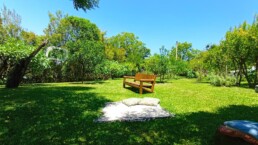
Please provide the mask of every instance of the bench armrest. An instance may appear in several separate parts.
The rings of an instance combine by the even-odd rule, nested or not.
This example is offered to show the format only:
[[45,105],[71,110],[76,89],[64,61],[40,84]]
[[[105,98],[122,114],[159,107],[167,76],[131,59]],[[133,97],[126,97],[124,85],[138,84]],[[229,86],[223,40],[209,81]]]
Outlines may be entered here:
[[135,76],[123,76],[123,78],[135,79]]
[[154,82],[154,79],[140,79],[141,82]]

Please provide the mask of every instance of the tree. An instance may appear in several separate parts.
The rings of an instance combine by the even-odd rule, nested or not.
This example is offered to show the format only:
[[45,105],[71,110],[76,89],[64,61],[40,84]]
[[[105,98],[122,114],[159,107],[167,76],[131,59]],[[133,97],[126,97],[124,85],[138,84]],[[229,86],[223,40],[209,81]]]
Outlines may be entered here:
[[215,72],[216,75],[225,76],[227,76],[228,72],[228,68],[229,69],[231,65],[230,66],[230,61],[228,57],[229,57],[224,46],[223,47],[222,43],[219,45],[210,45],[208,49],[208,57],[205,58],[205,63],[206,61],[207,66],[209,66],[210,71]]
[[65,65],[65,69],[67,73],[71,74],[75,74],[73,76],[77,77],[77,80],[81,80],[83,84],[83,81],[87,79],[86,78],[90,79],[94,79],[94,76],[92,76],[97,65],[101,63],[103,61],[104,57],[104,45],[100,42],[96,42],[92,41],[88,42],[84,41],[86,42],[76,43],[71,43],[70,47],[74,48],[78,48],[78,50],[71,54]]
[[38,43],[38,38],[36,34],[33,32],[28,32],[23,30],[21,33],[21,39],[27,43],[28,44],[33,46],[37,46],[39,42]]
[[[169,69],[169,73],[172,74],[184,76],[188,76],[187,75],[189,71],[192,72],[192,69],[191,71],[188,65],[190,61],[196,57],[200,52],[200,50],[194,49],[192,48],[192,44],[188,42],[179,42],[176,47],[172,47],[172,48],[169,54],[169,64],[170,62]],[[177,59],[176,57],[177,55]]]
[[252,25],[250,30],[250,34],[252,39],[253,40],[251,46],[252,44],[252,48],[253,52],[252,50],[253,57],[255,64],[255,74],[256,72],[255,76],[254,85],[257,85],[258,81],[258,14],[257,16],[256,14],[255,19]]
[[144,43],[142,41],[138,40],[139,38],[132,33],[124,32],[122,33],[107,39],[105,43],[106,47],[106,54],[108,58],[112,58],[117,61],[122,62],[126,61],[131,63],[135,66],[135,70],[137,71],[141,71],[141,64],[143,63],[144,59],[150,55],[150,49],[146,48]]
[[32,52],[26,57],[19,60],[14,67],[10,72],[8,76],[6,84],[6,88],[17,88],[21,82],[23,78],[23,76],[24,76],[29,64],[33,58],[43,47],[47,45],[48,41],[47,40],[45,41]]
[[81,9],[85,11],[89,10],[95,7],[98,7],[99,0],[73,0],[74,6],[76,10]]
[[176,55],[176,51],[177,53],[177,57],[178,55],[179,60],[188,61],[190,61],[196,54],[197,52],[198,54],[198,50],[196,50],[192,48],[192,44],[187,42],[182,42],[184,43],[179,42],[177,45],[177,49],[176,47],[172,47],[172,51],[171,49],[170,56],[171,56],[175,57]]
[[56,46],[60,46],[64,45],[65,42],[63,42],[62,37],[62,28],[59,28],[65,24],[61,24],[61,20],[62,20],[68,17],[67,13],[65,16],[61,11],[58,11],[54,14],[50,13],[48,14],[49,16],[49,21],[50,21],[47,27],[44,31],[44,32],[46,36],[49,40],[50,45]]
[[201,81],[204,75],[206,75],[209,70],[212,70],[210,69],[211,67],[207,61],[209,57],[209,51],[207,50],[205,51],[204,51],[198,54],[195,58],[190,61],[190,66],[196,73],[197,71],[198,76],[198,80]]
[[158,65],[158,68],[160,76],[160,81],[163,81],[166,73],[167,73],[168,69],[168,65],[169,61],[168,56],[168,51],[163,45],[160,49],[160,57],[159,61],[157,65]]
[[26,56],[26,55],[29,50],[29,49],[22,41],[18,41],[15,39],[6,39],[4,44],[0,44],[0,79],[1,79],[3,83],[5,79],[6,79],[7,75],[12,67],[17,63],[17,59],[18,60]]
[[83,81],[88,78],[90,79],[94,79],[93,73],[96,66],[98,64],[104,59],[104,49],[102,33],[96,25],[92,23],[88,20],[82,18],[71,16],[66,16],[62,18],[60,13],[58,11],[57,15],[59,16],[54,16],[50,13],[50,22],[49,27],[44,31],[50,39],[50,44],[52,45],[61,47],[69,52],[68,58],[64,64],[63,68],[60,68],[69,80],[67,81]]
[[236,74],[237,85],[240,85],[243,76],[245,77],[248,83],[249,87],[253,87],[257,80],[257,68],[255,73],[250,69],[254,66],[258,66],[258,59],[257,55],[258,51],[257,46],[258,42],[257,35],[258,32],[256,19],[253,24],[250,25],[244,21],[239,27],[235,27],[226,32],[225,39],[221,41],[219,45],[208,45],[207,50],[201,53],[201,55],[191,61],[191,66],[195,69],[204,69],[215,74],[225,78],[229,75],[228,74],[229,70],[234,70],[235,76]]
[[239,83],[238,85],[240,85],[242,72],[248,82],[249,87],[252,87],[252,81],[248,73],[249,67],[250,59],[252,55],[252,47],[253,47],[251,42],[254,40],[251,36],[249,32],[250,30],[250,25],[248,25],[245,21],[244,23],[237,28],[236,26],[233,30],[227,32],[224,40],[223,43],[224,48],[225,48],[228,55],[233,62],[235,66],[235,70],[238,70],[238,76],[240,76]]
[[1,9],[0,18],[0,22],[1,28],[2,26],[5,31],[5,36],[6,38],[9,37],[18,39],[22,36],[20,35],[22,30],[21,23],[21,16],[17,14],[14,10],[12,11],[8,9],[7,8],[4,4],[3,9]]
[[165,77],[165,76],[168,72],[169,63],[168,50],[163,46],[158,50],[160,50],[160,54],[156,54],[156,52],[154,55],[147,58],[146,57],[145,63],[145,67],[147,72],[150,72],[156,74],[154,75],[159,75],[160,79],[160,82],[164,81]]
[[[8,76],[6,84],[7,89],[8,88],[13,88],[18,87],[27,69],[30,62],[35,55],[46,45],[47,41],[43,42],[39,47],[30,53],[30,54],[23,57],[19,57],[20,55],[15,56],[16,55],[9,55],[10,50],[11,50],[18,47],[24,48],[25,53],[26,53],[25,49],[30,50],[26,48],[29,47],[21,42],[20,41],[27,38],[23,37],[22,36],[22,32],[26,32],[21,28],[20,24],[21,22],[21,17],[14,11],[8,10],[4,5],[4,7],[1,11],[1,17],[0,15],[1,22],[1,26],[0,26],[4,31],[1,30],[2,34],[4,34],[5,38],[1,40],[3,45],[2,47],[3,51],[2,50],[1,59],[4,61],[0,64],[3,66],[1,70],[1,74],[3,71],[8,72]],[[15,62],[14,66],[9,60],[6,60],[6,58],[10,58],[10,56],[14,56],[15,61]],[[18,52],[15,49],[14,52]],[[15,47],[15,43],[17,43],[16,45]]]
[[0,16],[0,44],[3,44],[4,42],[7,37],[6,29],[3,27],[3,21],[1,17],[1,14]]
[[146,68],[148,72],[151,72],[155,74],[156,75],[160,74],[159,73],[159,65],[156,65],[159,63],[160,59],[160,55],[158,54],[154,54],[154,55],[149,57],[145,59],[145,63],[143,64],[145,64],[145,68]]
[[[47,38],[44,42],[27,57],[22,59],[17,63],[8,76],[7,82],[6,85],[7,88],[14,88],[18,87],[21,81],[30,62],[34,56],[36,56],[39,51],[47,45],[48,41]],[[0,18],[1,22],[1,24],[3,24],[6,26],[8,26],[7,33],[11,37],[18,37],[20,34],[21,30],[19,26],[20,26],[21,18],[14,12],[12,12],[6,9],[5,5],[3,10],[2,11],[4,18]],[[95,7],[98,6],[98,0],[73,0],[75,9],[79,10],[78,9],[80,8],[84,10],[85,11]],[[9,20],[7,16],[11,16],[12,19]]]

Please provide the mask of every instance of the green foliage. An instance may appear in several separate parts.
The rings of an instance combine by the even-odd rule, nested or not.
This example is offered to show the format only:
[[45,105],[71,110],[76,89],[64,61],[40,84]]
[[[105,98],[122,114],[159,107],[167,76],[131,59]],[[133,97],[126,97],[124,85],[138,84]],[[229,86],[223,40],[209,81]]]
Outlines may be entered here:
[[167,74],[168,70],[169,59],[168,58],[168,51],[163,45],[160,49],[160,58],[157,64],[155,65],[158,65],[158,72],[160,76],[160,81],[164,81],[165,74]]
[[[77,78],[77,80],[84,80],[88,78],[89,79],[93,79],[92,76],[96,67],[99,63],[101,63],[104,58],[104,47],[102,43],[100,42],[89,41],[85,41],[81,43],[77,42],[78,43],[71,43],[68,45],[67,46],[72,49],[70,49],[70,55],[66,62],[65,63],[65,75],[67,75],[70,79],[74,78],[72,77]],[[90,75],[91,76],[86,76],[86,75]]]
[[[169,55],[170,55],[170,59],[179,60],[185,61],[189,61],[193,59],[197,55],[200,53],[200,50],[194,49],[192,48],[192,44],[187,42],[178,42],[177,45],[178,46],[172,47],[171,51]],[[177,55],[177,59],[176,57]]]
[[3,79],[7,77],[7,75],[12,67],[21,59],[27,57],[31,51],[32,51],[33,47],[27,45],[21,41],[16,39],[11,39],[6,40],[4,44],[0,44],[0,79]]
[[235,86],[236,84],[236,78],[231,76],[227,76],[226,79],[225,86],[228,87]]
[[86,11],[91,9],[95,7],[98,7],[99,0],[73,0],[73,3],[76,10],[81,9],[85,11],[86,13]]
[[[36,47],[26,44],[24,41],[18,40],[14,38],[10,38],[6,40],[4,44],[0,44],[0,80],[1,78],[2,82],[5,82],[6,78],[10,71],[14,66],[17,63],[22,59],[29,56],[29,55],[35,48]],[[29,66],[28,70],[27,70],[25,78],[32,78],[36,76],[41,76],[44,70],[45,69],[49,67],[49,63],[44,54],[42,52],[32,59],[32,63]]]
[[9,58],[10,59],[18,60],[25,57],[29,55],[29,51],[30,53],[33,49],[33,47],[25,44],[24,42],[16,39],[11,38],[9,39],[5,42],[5,44],[0,45],[0,52],[2,56],[5,56]]
[[201,71],[196,71],[195,73],[197,78],[197,82],[202,82],[205,77],[205,74]]
[[0,15],[0,44],[3,44],[6,38],[7,38],[7,34],[5,29],[4,28],[2,23],[2,19]]
[[145,67],[147,72],[150,72],[160,76],[160,81],[164,81],[165,77],[165,76],[168,72],[169,63],[168,52],[168,51],[163,45],[160,49],[160,54],[155,54],[152,56],[151,56],[145,60]]
[[[53,67],[55,72],[51,72],[50,74],[55,74],[56,71],[58,74],[53,76],[58,76],[62,78],[58,80],[75,81],[83,81],[87,79],[95,79],[94,73],[96,66],[102,62],[104,58],[104,46],[102,38],[102,33],[96,25],[92,23],[88,20],[81,18],[72,16],[64,15],[59,11],[54,15],[49,13],[50,21],[47,29],[45,29],[45,32],[48,37],[50,37],[50,44],[55,46],[59,46],[68,51],[68,57],[64,63],[60,67],[59,64]],[[58,54],[54,54],[54,50],[51,55],[58,56]]]
[[61,46],[61,42],[59,41],[62,41],[62,33],[60,29],[62,29],[59,27],[63,27],[61,25],[61,20],[63,20],[63,19],[68,17],[68,15],[64,15],[61,11],[58,11],[54,14],[50,13],[48,14],[49,16],[49,21],[50,21],[47,27],[44,31],[45,34],[48,39],[49,37],[50,44],[56,46]]
[[188,66],[188,62],[179,60],[172,62],[171,66],[170,67],[172,73],[178,75],[182,76],[186,76],[187,75],[187,71],[189,70]]
[[228,87],[235,86],[236,84],[236,78],[231,76],[226,76],[226,77],[215,75],[213,75],[213,74],[209,76],[208,79],[212,85],[217,86],[224,86]]
[[119,64],[119,63],[115,61],[111,61],[110,65],[109,68],[110,66],[111,76],[112,78],[116,78],[121,77],[125,75],[130,73],[131,69],[130,71],[130,66],[127,64],[128,65],[124,64]]
[[194,73],[187,72],[190,70],[197,71],[197,70],[190,67],[190,62],[200,54],[200,50],[193,49],[191,43],[186,42],[180,43],[182,42],[177,42],[177,46],[173,47],[169,53],[169,73],[175,75],[190,77],[194,77]]
[[197,77],[196,73],[192,70],[187,70],[187,72],[186,77],[189,78],[196,78]]
[[107,79],[111,77],[112,78],[117,78],[121,77],[125,75],[131,75],[131,69],[132,69],[130,65],[131,64],[125,63],[120,63],[116,61],[104,60],[106,61],[104,61],[100,64],[97,65],[95,71],[95,72],[98,76],[98,77],[103,79]]
[[144,59],[150,55],[150,49],[146,48],[145,44],[141,41],[140,41],[138,37],[133,34],[133,33],[124,32],[122,33],[112,37],[105,40],[105,45],[106,45],[105,49],[106,57],[110,60],[114,60],[120,62],[125,62],[132,63],[135,67],[134,69],[138,71],[141,71],[141,65],[144,61]]
[[211,77],[210,80],[211,82],[210,83],[215,86],[224,86],[225,84],[225,79],[222,77],[215,75]]
[[[251,25],[244,21],[240,26],[233,28],[226,32],[225,39],[221,41],[220,45],[208,45],[207,50],[203,52],[198,56],[190,62],[191,68],[201,74],[207,74],[207,72],[212,72],[217,75],[224,76],[228,75],[228,72],[234,70],[237,72],[236,75],[237,84],[240,85],[243,75],[245,78],[243,79],[247,80],[249,87],[253,87],[258,81],[258,57],[257,53],[258,39],[257,35],[258,31],[258,18],[256,17],[253,24]],[[250,69],[255,65],[256,69],[254,73],[250,73]],[[219,84],[218,82],[214,84]],[[219,82],[221,81],[216,81]]]
[[97,78],[100,78],[104,80],[110,78],[111,72],[110,65],[111,61],[105,60],[103,61],[101,62],[103,63],[97,64],[97,65],[94,71],[94,72],[97,76]]
[[36,55],[37,56],[32,59],[26,74],[25,74],[24,78],[24,82],[43,82],[44,78],[43,80],[44,77],[45,79],[44,72],[46,69],[50,69],[51,68],[50,61],[45,55],[43,52],[40,52],[40,53]]
[[22,40],[26,42],[26,43],[30,45],[37,46],[41,44],[38,42],[38,38],[36,34],[32,32],[30,32],[22,31],[21,34]]
[[147,72],[151,72],[155,74],[158,74],[159,72],[159,66],[157,64],[159,63],[160,59],[160,55],[156,54],[153,54],[155,55],[149,57],[146,59],[144,65],[145,63],[145,67]]
[[0,30],[0,31],[3,36],[4,33],[4,37],[8,38],[13,38],[20,39],[21,37],[22,28],[21,25],[21,16],[19,15],[13,10],[12,11],[8,9],[4,4],[2,10],[1,8],[0,17],[1,22],[0,24],[3,29],[4,30]]

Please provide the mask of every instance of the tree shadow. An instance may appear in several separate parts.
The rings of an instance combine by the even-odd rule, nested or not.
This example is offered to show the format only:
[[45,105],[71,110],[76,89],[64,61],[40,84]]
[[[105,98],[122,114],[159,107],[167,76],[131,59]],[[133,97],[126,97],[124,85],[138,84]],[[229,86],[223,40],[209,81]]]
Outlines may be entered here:
[[108,82],[101,80],[97,80],[95,81],[84,81],[83,83],[81,82],[71,82],[68,84],[103,84]]
[[69,144],[77,141],[83,131],[83,127],[86,127],[93,122],[94,119],[100,116],[100,110],[106,103],[111,101],[110,100],[89,91],[95,88],[90,87],[72,86],[65,87],[65,86],[56,87],[50,86],[45,86],[25,87],[14,89],[0,89],[0,144]]
[[254,92],[255,88],[256,87],[250,88],[248,84],[249,83],[241,83],[240,87],[239,85],[238,87],[250,90],[253,90]]
[[163,81],[156,80],[157,85],[158,84],[160,84],[171,83],[167,80],[163,80]]
[[[131,91],[137,94],[139,94],[139,89],[138,88],[127,86],[129,87],[125,86],[127,87],[123,88]],[[152,93],[144,90],[143,90],[142,94],[150,94]]]
[[[249,90],[254,90],[254,88],[250,88],[248,84],[247,83],[243,83],[239,86],[235,85],[229,87],[237,87]],[[208,84],[214,87],[225,87],[223,86],[215,86],[211,84],[209,83],[211,82],[195,82],[193,83],[202,84]]]

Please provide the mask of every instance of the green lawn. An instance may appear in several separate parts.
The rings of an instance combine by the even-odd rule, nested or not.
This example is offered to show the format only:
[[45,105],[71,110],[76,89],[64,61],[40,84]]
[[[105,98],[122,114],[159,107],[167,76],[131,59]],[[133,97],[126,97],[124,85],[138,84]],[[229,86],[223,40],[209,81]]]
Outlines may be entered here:
[[[215,87],[205,83],[198,83],[194,80],[184,79],[174,80],[161,84],[156,84],[155,89],[155,93],[146,93],[139,95],[136,89],[122,88],[122,79],[99,82],[89,82],[85,84],[75,83],[60,83],[46,84],[24,85],[17,89],[5,89],[0,85],[0,144],[99,144],[130,144],[134,145],[139,144],[165,144],[208,145],[212,144],[212,140],[217,127],[225,121],[228,120],[242,119],[258,121],[258,96],[253,89],[241,88],[233,87],[229,88],[225,87]],[[161,106],[176,114],[175,118],[160,119],[143,122],[124,122],[102,123],[94,123],[93,121],[101,114],[100,111],[106,102],[117,101],[131,97],[153,97],[161,99]]]

